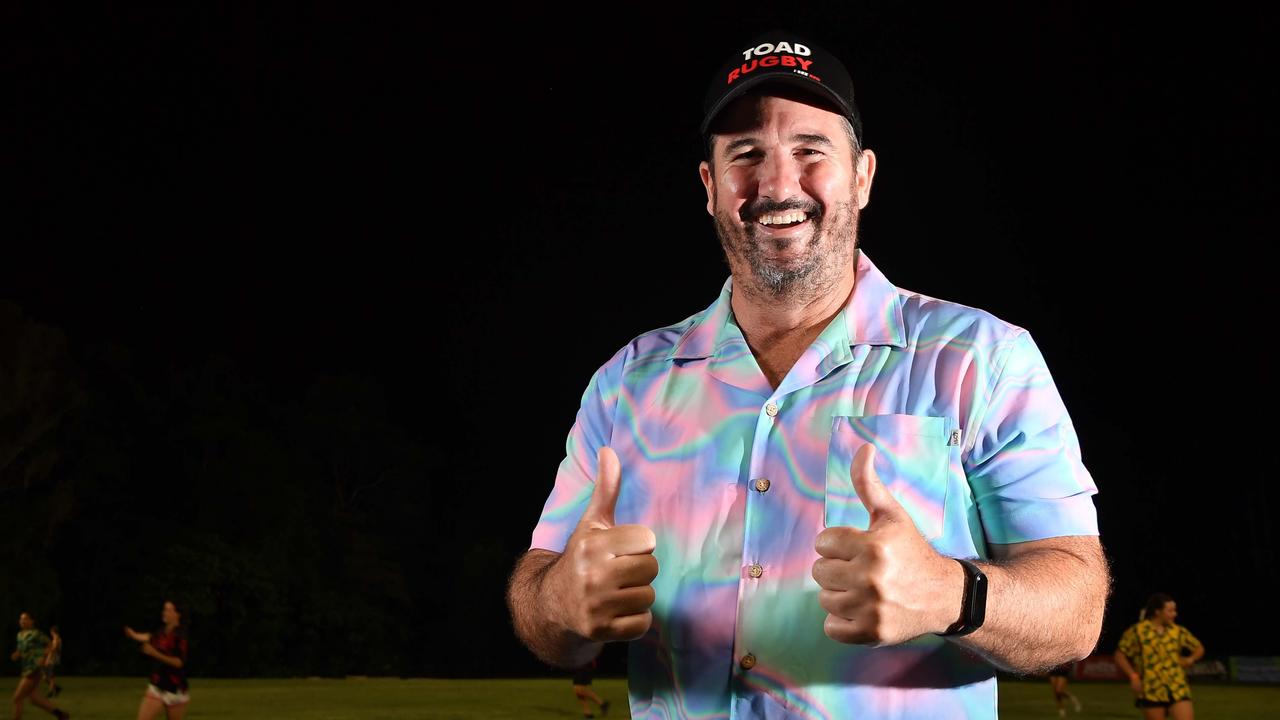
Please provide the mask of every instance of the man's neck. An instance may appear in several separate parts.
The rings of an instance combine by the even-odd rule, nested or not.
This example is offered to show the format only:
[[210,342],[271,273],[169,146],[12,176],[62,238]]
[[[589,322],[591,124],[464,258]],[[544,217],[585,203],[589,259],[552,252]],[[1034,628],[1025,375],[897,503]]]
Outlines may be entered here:
[[798,298],[790,301],[753,293],[742,284],[735,282],[731,305],[737,323],[771,386],[776,389],[794,364],[809,346],[847,303],[855,284],[853,271],[841,276],[835,286],[810,298]]

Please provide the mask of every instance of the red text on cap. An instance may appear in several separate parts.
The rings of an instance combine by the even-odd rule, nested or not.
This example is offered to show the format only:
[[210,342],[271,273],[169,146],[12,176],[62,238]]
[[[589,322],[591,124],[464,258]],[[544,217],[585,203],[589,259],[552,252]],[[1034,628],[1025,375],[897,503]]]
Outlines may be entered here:
[[769,55],[759,59],[751,59],[750,63],[745,63],[729,72],[726,84],[731,84],[740,77],[754,71],[757,67],[764,68],[778,66],[795,68],[799,67],[798,73],[808,75],[805,71],[813,64],[813,60],[807,60],[791,55]]

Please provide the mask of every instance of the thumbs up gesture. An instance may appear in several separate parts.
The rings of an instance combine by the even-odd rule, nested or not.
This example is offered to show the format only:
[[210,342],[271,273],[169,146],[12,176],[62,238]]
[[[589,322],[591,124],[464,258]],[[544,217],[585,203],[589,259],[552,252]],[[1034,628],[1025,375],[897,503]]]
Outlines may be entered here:
[[596,485],[586,510],[566,545],[565,551],[549,571],[547,579],[561,604],[563,624],[576,634],[593,641],[601,642],[637,639],[647,631],[652,621],[650,609],[656,597],[651,584],[658,572],[658,563],[653,554],[656,544],[655,534],[643,525],[616,525],[614,517],[620,486],[620,463],[612,449],[606,446],[599,450]]
[[817,536],[815,548],[820,557],[813,565],[812,575],[820,587],[819,603],[828,614],[823,625],[826,635],[840,642],[881,646],[901,643],[927,633],[944,631],[960,617],[964,578],[961,565],[937,553],[920,534],[907,512],[888,491],[874,469],[875,446],[869,444],[860,449],[853,459],[851,473],[854,490],[870,514],[870,525],[865,531],[850,527],[828,527]]

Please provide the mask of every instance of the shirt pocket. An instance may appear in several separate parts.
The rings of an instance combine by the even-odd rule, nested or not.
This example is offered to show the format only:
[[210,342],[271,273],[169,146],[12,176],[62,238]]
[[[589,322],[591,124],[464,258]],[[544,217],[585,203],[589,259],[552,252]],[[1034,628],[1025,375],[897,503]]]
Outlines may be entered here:
[[863,417],[834,416],[828,453],[825,489],[825,526],[849,526],[865,530],[869,525],[869,514],[854,490],[850,474],[853,457],[860,448],[869,443],[876,447],[875,470],[889,491],[908,513],[923,536],[930,541],[939,539],[943,534],[948,470],[954,422],[947,418],[895,414]]

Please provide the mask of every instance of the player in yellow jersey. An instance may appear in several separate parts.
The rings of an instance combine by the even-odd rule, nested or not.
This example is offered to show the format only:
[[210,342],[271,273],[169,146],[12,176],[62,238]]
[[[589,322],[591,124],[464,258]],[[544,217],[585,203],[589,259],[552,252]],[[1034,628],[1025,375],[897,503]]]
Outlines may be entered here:
[[1116,663],[1128,677],[1136,698],[1135,705],[1142,710],[1144,720],[1193,720],[1194,715],[1190,688],[1184,670],[1204,655],[1203,645],[1185,628],[1176,624],[1177,607],[1172,597],[1158,592],[1149,599],[1144,611],[1144,619],[1127,629],[1120,640],[1115,657]]

